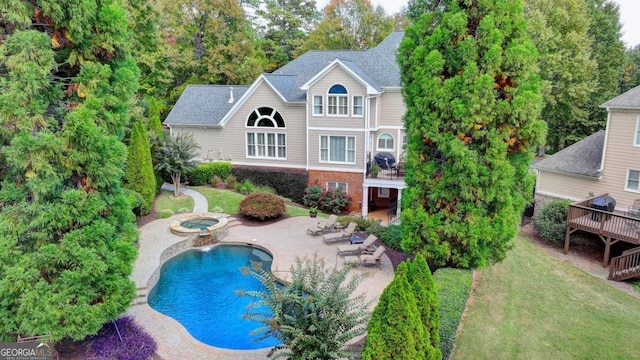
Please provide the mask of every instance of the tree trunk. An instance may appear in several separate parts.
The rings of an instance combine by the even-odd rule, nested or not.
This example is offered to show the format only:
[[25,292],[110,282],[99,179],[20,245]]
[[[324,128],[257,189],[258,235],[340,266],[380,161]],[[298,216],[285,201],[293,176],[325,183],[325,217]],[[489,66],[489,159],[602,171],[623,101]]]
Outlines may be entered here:
[[180,193],[179,188],[180,190],[180,181],[181,173],[179,172],[174,172],[176,173],[172,173],[171,177],[174,185],[174,197],[178,197]]

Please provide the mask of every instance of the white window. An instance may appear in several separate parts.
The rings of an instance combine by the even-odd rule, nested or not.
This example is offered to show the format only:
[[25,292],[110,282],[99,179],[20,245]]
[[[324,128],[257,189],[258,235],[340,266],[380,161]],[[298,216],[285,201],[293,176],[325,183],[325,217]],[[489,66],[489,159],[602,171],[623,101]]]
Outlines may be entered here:
[[353,99],[353,116],[362,116],[363,114],[363,97],[361,96],[354,96]]
[[313,115],[322,115],[323,113],[323,96],[318,95],[314,95],[313,98]]
[[247,157],[281,159],[286,159],[286,134],[272,131],[279,128],[286,128],[284,120],[280,114],[274,109],[267,107],[260,107],[251,112],[247,119],[246,128],[255,128],[257,131],[248,131],[246,134]]
[[393,150],[394,148],[394,140],[393,136],[387,133],[382,133],[378,138],[378,149],[381,150]]
[[341,85],[333,85],[329,90],[327,111],[328,115],[337,116],[348,116],[348,93],[345,87]]
[[636,127],[636,129],[634,139],[634,145],[639,146],[640,146],[640,115],[637,120]]
[[351,163],[355,163],[355,137],[339,136],[320,136],[320,161],[323,162]]
[[628,171],[625,190],[631,191],[640,192],[640,170],[630,170],[632,169],[628,170]]
[[342,192],[346,194],[348,190],[348,183],[346,182],[339,182],[333,181],[329,181],[325,184],[327,184],[326,189],[329,190],[334,190],[339,188]]

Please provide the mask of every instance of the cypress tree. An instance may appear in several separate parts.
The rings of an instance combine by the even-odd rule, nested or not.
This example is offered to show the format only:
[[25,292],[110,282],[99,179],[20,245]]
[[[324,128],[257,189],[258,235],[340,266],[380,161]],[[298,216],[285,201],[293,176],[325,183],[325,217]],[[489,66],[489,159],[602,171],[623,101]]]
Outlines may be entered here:
[[408,272],[408,280],[412,287],[413,293],[416,299],[421,321],[425,332],[425,337],[427,344],[424,349],[424,353],[420,357],[421,359],[430,360],[442,359],[442,354],[440,350],[440,337],[439,333],[440,319],[438,308],[438,298],[436,285],[430,270],[425,259],[421,254],[417,254],[413,261],[409,263]]
[[410,360],[421,359],[429,340],[425,341],[425,331],[422,325],[417,303],[407,277],[408,265],[404,262],[398,266],[394,279],[384,290],[375,309],[372,314],[368,327],[368,333],[360,360],[377,360],[394,359],[399,360],[403,359]]
[[144,125],[141,121],[137,121],[132,129],[124,178],[125,180],[125,188],[135,191],[141,194],[144,200],[139,210],[141,215],[145,215],[149,213],[156,194],[156,179],[153,170],[152,160],[148,137]]
[[520,1],[478,0],[442,0],[430,12],[422,14],[407,28],[399,52],[404,97],[407,108],[404,120],[408,137],[406,182],[408,187],[403,196],[403,247],[406,252],[423,253],[431,264],[464,267],[480,267],[503,259],[512,246],[511,238],[515,235],[521,214],[532,193],[533,179],[527,172],[535,147],[544,141],[545,123],[537,120],[541,107],[540,82],[535,73],[536,50],[529,38]]
[[129,119],[129,110],[137,89],[138,70],[128,50],[130,34],[126,13],[120,0],[88,0],[82,1],[35,0],[3,2],[0,28],[0,154],[6,160],[0,170],[0,317],[0,340],[15,341],[18,335],[28,336],[52,333],[54,342],[64,338],[80,339],[97,332],[104,323],[115,319],[128,308],[135,294],[135,285],[129,278],[136,255],[134,244],[138,236],[130,207],[121,185],[127,150],[122,141]]

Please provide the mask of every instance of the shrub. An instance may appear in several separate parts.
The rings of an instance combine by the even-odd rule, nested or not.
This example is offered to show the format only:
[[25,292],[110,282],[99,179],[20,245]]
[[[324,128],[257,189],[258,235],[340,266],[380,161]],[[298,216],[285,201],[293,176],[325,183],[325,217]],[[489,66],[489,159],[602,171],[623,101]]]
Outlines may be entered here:
[[135,209],[136,215],[145,215],[149,213],[156,194],[156,179],[153,168],[152,159],[149,142],[146,129],[141,121],[138,121],[134,124],[128,148],[127,161],[125,168],[124,181],[124,188],[135,191],[141,195],[143,200]]
[[276,193],[283,197],[288,198],[297,203],[302,203],[303,199],[304,190],[310,180],[306,171],[292,170],[278,170],[261,168],[235,167],[230,171],[241,181],[250,179],[254,185],[265,185],[275,189]]
[[369,219],[363,218],[361,214],[357,213],[353,213],[347,216],[342,216],[338,218],[337,222],[346,227],[350,223],[354,221],[357,225],[356,231],[367,231],[365,230],[374,226],[378,225],[376,219]]
[[[250,274],[265,286],[266,291],[238,291],[239,296],[249,296],[255,299],[244,318],[259,322],[260,326],[251,333],[260,339],[272,336],[282,341],[282,345],[274,346],[268,354],[268,358],[305,359],[339,359],[352,358],[346,346],[352,339],[366,333],[366,324],[369,317],[368,309],[372,302],[368,300],[364,292],[354,293],[364,276],[349,271],[349,267],[340,268],[326,267],[322,259],[315,257],[302,260],[296,257],[295,264],[291,268],[289,282],[283,283],[271,272],[254,263],[251,268],[242,268],[243,273]],[[270,312],[264,311],[264,306],[269,307]]]
[[254,186],[254,188],[252,192],[265,192],[273,194],[277,194],[277,192],[272,188],[268,186],[264,185],[257,185],[259,186]]
[[274,194],[266,193],[254,193],[247,195],[239,204],[240,212],[246,216],[262,220],[276,218],[284,214],[286,211],[285,205],[283,199]]
[[176,213],[187,213],[191,212],[191,210],[183,207],[178,209],[177,208]]
[[222,185],[224,185],[224,180],[223,182],[222,178],[217,175],[214,175],[211,180],[211,185],[215,187],[219,187]]
[[[138,360],[151,358],[155,353],[157,349],[157,345],[151,336],[144,331],[129,315],[116,320],[117,330],[112,321],[105,324],[98,334],[91,345],[91,350],[94,352],[93,357],[118,360]],[[118,335],[119,330],[120,336]],[[122,341],[120,340],[121,335]]]
[[158,212],[157,217],[158,219],[162,219],[171,217],[175,213],[171,210],[167,209],[165,210],[161,210],[163,211]]
[[396,224],[387,226],[380,234],[379,237],[382,242],[389,247],[396,250],[401,251],[402,229],[401,225],[394,225]]
[[221,207],[218,206],[214,207],[211,211],[211,212],[216,213],[223,213],[226,211]]
[[235,189],[235,187],[237,183],[237,178],[233,175],[228,175],[225,179],[225,187],[228,189]]
[[197,186],[204,185],[211,183],[214,176],[221,178],[226,178],[230,174],[231,170],[231,164],[228,162],[210,162],[208,163],[202,163],[190,169],[189,170],[186,175],[186,180],[189,184]]
[[533,218],[534,229],[538,232],[540,236],[557,245],[561,245],[564,244],[567,214],[570,203],[570,200],[557,200],[549,203],[536,213]]
[[247,179],[245,181],[237,183],[235,187],[235,190],[242,194],[247,195],[254,192],[254,185],[251,181]]
[[351,201],[351,196],[345,193],[339,188],[329,190],[325,190],[323,187],[316,183],[314,184],[310,184],[305,190],[303,198],[303,204],[307,206],[315,206],[322,210],[338,214],[342,213],[344,209],[348,206]]

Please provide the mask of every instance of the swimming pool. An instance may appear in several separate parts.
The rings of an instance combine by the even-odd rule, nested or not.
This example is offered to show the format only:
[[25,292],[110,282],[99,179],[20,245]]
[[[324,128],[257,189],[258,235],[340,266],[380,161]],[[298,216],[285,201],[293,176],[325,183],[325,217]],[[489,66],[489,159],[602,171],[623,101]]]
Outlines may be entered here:
[[257,322],[243,319],[242,315],[246,313],[248,305],[254,300],[250,297],[241,297],[235,294],[234,290],[261,290],[265,288],[252,276],[242,274],[239,269],[250,264],[249,260],[261,261],[266,269],[270,269],[272,256],[261,249],[246,245],[231,245],[226,244],[215,246],[206,250],[189,250],[170,259],[162,267],[159,280],[148,295],[148,303],[152,308],[179,321],[194,338],[208,345],[230,349],[259,349],[281,344],[277,339],[271,338],[256,342],[254,336],[249,336],[249,332],[262,325]]

